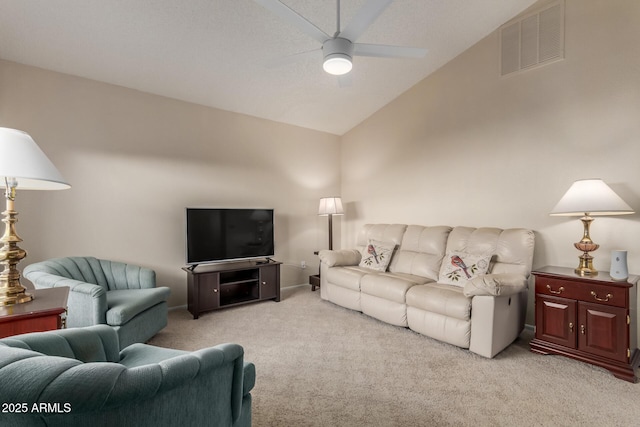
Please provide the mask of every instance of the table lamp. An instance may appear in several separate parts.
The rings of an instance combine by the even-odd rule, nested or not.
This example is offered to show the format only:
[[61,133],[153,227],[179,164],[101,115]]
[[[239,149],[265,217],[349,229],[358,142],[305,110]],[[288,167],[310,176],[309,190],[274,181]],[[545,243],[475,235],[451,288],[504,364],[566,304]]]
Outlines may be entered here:
[[0,240],[3,245],[0,249],[0,263],[4,268],[0,275],[0,305],[8,305],[24,303],[34,299],[20,283],[20,273],[15,266],[26,256],[26,252],[16,245],[23,240],[16,234],[15,227],[17,213],[14,209],[14,203],[17,189],[23,190],[49,190],[66,189],[70,187],[64,180],[60,173],[28,134],[18,130],[0,127],[0,182],[5,184],[6,210],[2,213],[5,226],[4,234]]
[[634,212],[629,205],[625,202],[605,183],[600,179],[585,179],[574,182],[551,212],[551,216],[582,216],[581,220],[584,228],[583,238],[573,246],[584,253],[579,257],[580,261],[575,272],[581,276],[597,276],[597,271],[593,266],[593,258],[589,253],[598,249],[599,245],[592,241],[589,234],[592,216],[633,214]]
[[326,198],[321,198],[320,201],[318,213],[319,216],[328,216],[329,240],[329,250],[332,250],[332,215],[343,215],[344,211],[341,199],[340,197],[328,197]]

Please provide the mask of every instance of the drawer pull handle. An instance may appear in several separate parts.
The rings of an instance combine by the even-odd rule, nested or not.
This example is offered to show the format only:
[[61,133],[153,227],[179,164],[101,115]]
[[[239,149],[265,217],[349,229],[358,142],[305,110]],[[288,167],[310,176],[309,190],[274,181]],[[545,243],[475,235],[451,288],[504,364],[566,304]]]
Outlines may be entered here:
[[607,294],[605,298],[600,298],[598,297],[596,292],[595,291],[591,291],[590,293],[595,299],[595,300],[603,302],[608,302],[610,298],[613,298],[613,295],[609,293]]
[[560,287],[558,291],[553,291],[550,285],[548,285],[546,286],[550,293],[555,294],[560,294],[564,291],[564,287]]
[[572,322],[569,323],[569,328],[570,332],[574,332],[573,331],[574,326]]
[[585,334],[585,326],[583,325],[581,325],[581,334],[585,335],[583,334]]
[[218,289],[213,289],[214,294],[215,293],[218,293]]

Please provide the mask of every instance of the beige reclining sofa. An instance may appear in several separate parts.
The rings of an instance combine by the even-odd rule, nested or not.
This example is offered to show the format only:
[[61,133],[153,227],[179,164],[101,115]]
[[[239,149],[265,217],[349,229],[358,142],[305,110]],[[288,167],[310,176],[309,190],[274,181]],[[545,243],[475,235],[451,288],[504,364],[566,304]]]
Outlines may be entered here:
[[522,331],[526,314],[529,276],[531,271],[534,247],[534,232],[524,229],[511,229],[405,225],[395,224],[366,224],[358,235],[355,249],[320,251],[321,269],[321,297],[338,305],[361,312],[387,323],[408,328],[425,335],[469,350],[487,358],[492,358],[516,339]]

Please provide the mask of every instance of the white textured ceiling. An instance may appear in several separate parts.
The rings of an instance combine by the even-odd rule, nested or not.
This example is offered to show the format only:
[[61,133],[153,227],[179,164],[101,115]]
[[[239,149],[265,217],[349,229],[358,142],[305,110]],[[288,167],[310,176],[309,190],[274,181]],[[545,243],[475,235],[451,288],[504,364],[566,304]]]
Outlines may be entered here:
[[[204,105],[341,135],[361,122],[383,106],[532,4],[535,0],[395,0],[357,41],[364,43],[403,45],[427,48],[429,52],[424,59],[388,59],[356,57],[350,77],[351,86],[340,87],[337,77],[326,74],[321,67],[321,54],[282,66],[274,66],[274,60],[318,48],[318,42],[286,23],[252,0],[0,0],[0,58]],[[336,0],[281,0],[330,35],[336,31]],[[342,0],[342,23],[344,27],[366,0]]]

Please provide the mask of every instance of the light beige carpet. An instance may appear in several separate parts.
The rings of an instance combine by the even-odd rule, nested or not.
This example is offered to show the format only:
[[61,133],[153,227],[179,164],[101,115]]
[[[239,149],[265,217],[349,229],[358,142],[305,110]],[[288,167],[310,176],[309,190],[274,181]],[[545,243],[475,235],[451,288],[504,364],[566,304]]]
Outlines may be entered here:
[[155,345],[191,350],[226,342],[240,343],[245,349],[245,359],[256,364],[257,382],[253,392],[253,426],[568,426],[632,426],[640,424],[640,385],[619,380],[600,368],[556,356],[541,356],[529,352],[528,342],[533,336],[527,331],[513,344],[493,359],[486,359],[462,349],[442,343],[405,329],[385,324],[367,316],[335,305],[320,299],[319,291],[312,292],[308,286],[282,289],[282,302],[269,301],[202,314],[197,321],[183,308],[169,312],[169,325],[149,342]]

